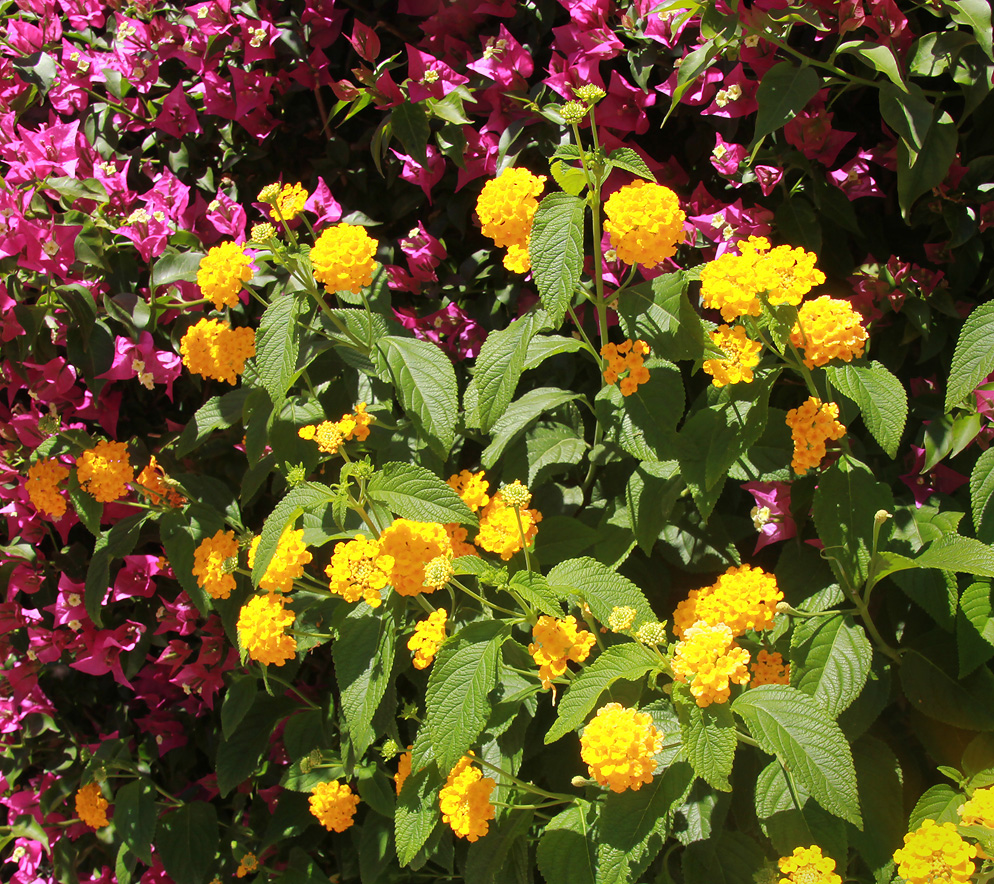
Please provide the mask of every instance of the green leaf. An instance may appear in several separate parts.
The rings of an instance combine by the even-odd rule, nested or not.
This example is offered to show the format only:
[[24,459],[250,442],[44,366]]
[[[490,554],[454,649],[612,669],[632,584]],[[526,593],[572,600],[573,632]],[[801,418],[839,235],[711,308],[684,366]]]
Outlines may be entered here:
[[528,435],[526,446],[528,465],[528,477],[527,484],[534,489],[545,483],[551,475],[564,472],[581,461],[589,448],[588,442],[579,437],[573,428],[564,424],[557,423],[550,426],[541,426],[533,429]]
[[567,587],[571,593],[589,604],[595,618],[604,625],[608,622],[612,609],[617,606],[629,606],[636,610],[635,626],[656,619],[650,605],[641,590],[629,580],[595,559],[585,557],[563,561],[555,566],[546,577],[551,587]]
[[870,67],[883,74],[897,87],[903,90],[906,89],[898,61],[890,47],[884,44],[870,41],[849,41],[838,47],[837,52],[854,55],[862,60]]
[[991,604],[991,587],[989,581],[978,581],[971,584],[963,591],[956,614],[956,632],[959,663],[959,675],[961,679],[994,656],[994,609]]
[[539,869],[547,884],[597,884],[597,840],[592,832],[593,820],[593,804],[578,799],[576,803],[553,818],[546,826],[537,847],[537,861]]
[[[821,251],[822,243],[822,230],[820,220],[820,212],[816,213],[815,209],[811,202],[803,197],[796,194],[787,198],[776,210],[775,219],[778,229],[782,231],[788,243],[817,253]],[[786,328],[782,334],[774,334],[775,342],[780,345],[785,336],[789,336],[790,328]]]
[[952,19],[958,23],[969,26],[973,31],[978,43],[989,58],[994,61],[994,46],[992,46],[992,12],[989,3],[984,0],[948,0],[948,6],[952,8]]
[[563,615],[562,605],[558,596],[549,585],[547,579],[539,573],[522,570],[513,575],[509,585],[520,597],[536,609],[547,615],[561,619]]
[[779,129],[801,111],[822,86],[822,81],[815,69],[807,66],[798,68],[790,62],[784,61],[775,65],[767,71],[756,91],[756,98],[758,105],[754,134],[754,144],[758,144],[763,137]]
[[819,702],[798,690],[784,685],[763,685],[742,693],[732,704],[732,711],[745,721],[751,734],[763,750],[775,755],[809,791],[823,808],[860,828],[861,822],[854,767],[849,746],[841,731]]
[[533,276],[543,306],[547,312],[553,327],[561,325],[567,309],[571,305],[582,272],[583,256],[585,200],[567,193],[551,193],[541,200],[534,218],[528,246]]
[[441,786],[445,783],[446,777],[440,776],[434,764],[411,773],[405,782],[397,800],[397,809],[395,815],[395,835],[397,856],[401,866],[406,866],[415,858],[440,821],[438,797]]
[[367,487],[367,494],[373,499],[383,504],[400,517],[419,521],[443,523],[457,523],[475,526],[478,521],[476,517],[455,491],[445,482],[423,467],[401,462],[388,462],[374,474]]
[[916,566],[924,568],[936,568],[985,577],[994,577],[994,552],[989,545],[975,539],[956,535],[948,535],[935,541],[914,560]]
[[913,832],[917,830],[926,819],[931,819],[940,825],[946,822],[951,822],[958,825],[960,821],[958,810],[967,800],[967,796],[947,784],[938,784],[928,789],[919,799],[909,817],[908,826],[908,831]]
[[157,826],[156,790],[150,781],[144,778],[140,778],[127,783],[117,791],[114,797],[114,826],[123,841],[133,853],[149,866],[152,862],[150,848]]
[[987,542],[994,542],[994,508],[989,506],[994,494],[994,448],[988,448],[979,457],[972,471],[970,479],[970,490],[973,522],[978,539]]
[[401,143],[406,153],[422,165],[427,165],[426,147],[430,134],[430,127],[426,111],[422,104],[409,101],[405,101],[393,108],[389,120],[393,133]]
[[683,852],[682,861],[683,881],[687,884],[754,884],[755,878],[766,861],[764,851],[748,835],[735,831],[723,831],[708,840],[691,843]]
[[337,640],[332,645],[335,673],[341,696],[340,702],[350,739],[359,758],[378,737],[372,723],[373,716],[379,706],[390,681],[394,660],[398,626],[396,601],[392,599],[376,609],[360,603],[350,610],[342,623]]
[[[955,157],[958,144],[958,131],[950,115],[937,109],[920,151],[913,153],[904,140],[899,140],[897,154],[898,198],[902,213],[906,218],[917,199],[930,191],[944,180]],[[950,391],[947,387],[947,402]]]
[[984,378],[994,371],[994,349],[990,345],[994,329],[994,301],[978,306],[965,321],[956,345],[948,378],[944,409],[949,412],[971,394]]
[[695,774],[719,791],[732,791],[728,778],[732,770],[737,742],[734,719],[727,704],[714,704],[706,708],[700,708],[685,686],[679,686],[674,689],[673,697],[680,720],[682,740],[686,757],[693,767]]
[[495,687],[500,647],[506,637],[505,627],[502,621],[483,621],[469,624],[444,643],[432,667],[426,693],[426,718],[439,769],[446,774],[454,767],[483,731],[491,710],[488,695]]
[[246,399],[250,391],[243,387],[218,397],[213,397],[196,411],[192,419],[187,423],[175,445],[174,452],[177,458],[183,458],[204,442],[213,431],[220,427],[227,428],[241,420]]
[[585,344],[581,341],[574,338],[554,335],[534,337],[528,347],[523,368],[526,371],[536,368],[546,360],[560,354],[573,353],[583,349]]
[[870,670],[872,658],[872,647],[862,627],[854,623],[851,615],[838,615],[812,618],[798,622],[791,637],[791,681],[794,687],[819,701],[831,717],[835,718],[855,700],[865,686]]
[[179,809],[165,814],[160,820],[155,842],[156,851],[168,875],[178,884],[205,884],[213,864],[219,841],[217,815],[214,806],[205,802],[189,802]]
[[297,321],[303,306],[303,299],[296,294],[277,295],[267,308],[261,318],[256,339],[256,363],[261,381],[268,394],[276,412],[280,409],[288,391],[295,378],[300,342],[300,328]]
[[965,679],[956,679],[934,662],[914,649],[906,649],[902,655],[900,674],[901,686],[911,706],[929,717],[962,729],[978,731],[994,731],[994,674],[984,666]]
[[258,683],[256,677],[250,674],[245,674],[240,676],[236,676],[231,684],[227,688],[221,710],[222,735],[224,739],[229,738],[252,706],[258,692]]
[[851,834],[854,845],[873,872],[886,869],[892,861],[893,852],[902,845],[902,839],[907,830],[904,820],[902,774],[897,758],[888,746],[874,737],[865,736],[853,744],[852,751],[858,782],[864,829]]
[[510,814],[495,831],[493,825],[487,836],[470,844],[467,855],[464,879],[479,884],[496,884],[495,877],[504,865],[514,845],[522,841],[527,843],[527,838],[534,816],[533,811],[526,810]]
[[467,407],[467,422],[488,433],[504,413],[512,399],[523,368],[532,338],[544,321],[544,315],[531,313],[513,322],[506,329],[490,332],[477,357],[475,374],[470,387],[476,394],[475,416]]
[[98,627],[102,625],[101,609],[109,587],[110,562],[116,558],[121,558],[131,553],[136,545],[142,524],[149,518],[148,513],[140,513],[123,518],[97,539],[87,572],[84,591],[84,603],[88,615]]
[[195,282],[200,263],[204,256],[201,252],[167,252],[160,256],[154,263],[151,273],[151,286],[153,290],[158,287],[181,281]]
[[447,457],[455,438],[455,428],[458,417],[457,382],[451,360],[439,347],[429,341],[391,336],[385,336],[377,344],[386,361],[399,399],[405,410],[418,429],[427,439],[436,453],[443,459]]
[[602,694],[620,679],[635,681],[658,667],[659,662],[646,647],[634,642],[627,642],[607,648],[594,662],[584,666],[577,677],[572,681],[558,705],[558,718],[545,735],[545,744],[551,743],[579,727],[594,708]]
[[694,84],[699,76],[713,64],[715,57],[720,50],[712,37],[684,57],[677,73],[677,84],[671,97],[671,103],[663,121],[664,125],[670,114],[680,105],[680,99],[690,86]]
[[867,428],[889,457],[895,458],[906,421],[908,410],[907,394],[901,382],[879,362],[861,362],[826,368],[826,374],[833,387],[855,403],[859,407]]
[[687,296],[688,277],[683,271],[659,276],[650,281],[626,289],[618,303],[618,316],[627,338],[644,340],[650,345],[653,355],[673,361],[699,358],[703,352],[705,335],[701,319]]
[[72,470],[69,475],[67,487],[70,500],[74,507],[80,520],[84,525],[95,537],[99,537],[101,533],[100,525],[103,513],[103,504],[97,501],[91,494],[80,487],[76,470]]
[[891,575],[892,579],[908,597],[924,610],[945,630],[951,632],[954,628],[956,611],[958,604],[958,589],[956,575],[949,571],[940,571],[921,568],[912,568]]
[[[819,476],[812,509],[814,521],[819,537],[825,544],[824,554],[843,586],[861,587],[866,579],[871,550],[875,514],[880,510],[893,511],[893,500],[889,487],[876,481],[867,466],[849,457],[843,457]],[[887,530],[886,524],[880,531],[883,537]]]
[[508,445],[518,438],[537,417],[566,403],[580,398],[580,394],[557,388],[542,387],[529,391],[510,405],[494,426],[491,433],[492,440],[481,456],[481,464],[488,469],[492,468]]
[[252,706],[232,733],[218,744],[216,759],[217,787],[222,797],[226,797],[234,788],[248,779],[260,764],[263,754],[269,746],[269,737],[277,722],[294,709],[294,702],[284,697],[271,697],[266,694],[258,694]]
[[685,486],[679,471],[678,461],[671,460],[660,463],[645,462],[637,466],[629,479],[626,489],[626,503],[637,543],[646,554],[650,554],[679,497]]
[[92,200],[105,204],[109,199],[107,191],[99,179],[91,178],[80,180],[75,178],[63,176],[55,176],[44,179],[44,189],[51,189],[69,200],[69,204],[80,198]]
[[579,196],[587,186],[586,175],[582,169],[555,159],[550,165],[550,170],[556,182],[565,193],[574,196]]
[[304,512],[310,512],[323,505],[329,504],[336,496],[331,488],[319,483],[311,482],[289,490],[282,500],[278,503],[264,523],[254,561],[252,576],[253,585],[257,587],[265,573],[274,554],[284,530]]
[[886,123],[896,132],[916,151],[921,151],[933,118],[933,107],[919,87],[912,83],[908,85],[906,91],[890,83],[881,83],[879,91],[879,103],[881,115]]
[[620,147],[608,153],[608,161],[612,167],[627,171],[651,182],[655,182],[655,178],[643,159],[634,149],[626,147]]

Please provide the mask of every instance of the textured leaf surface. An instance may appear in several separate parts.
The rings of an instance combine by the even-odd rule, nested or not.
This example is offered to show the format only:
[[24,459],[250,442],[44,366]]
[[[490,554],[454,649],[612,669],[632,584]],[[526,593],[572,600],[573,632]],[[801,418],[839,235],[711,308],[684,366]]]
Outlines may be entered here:
[[655,618],[647,599],[635,584],[595,559],[583,557],[564,561],[554,567],[547,576],[550,586],[560,586],[570,588],[573,593],[588,603],[596,619],[605,625],[608,621],[612,609],[617,606],[629,606],[637,611],[635,626]]
[[568,193],[552,193],[543,198],[534,217],[528,246],[532,271],[542,304],[549,315],[550,322],[555,328],[560,325],[573,299],[582,271],[583,255],[585,201]]
[[862,627],[855,624],[849,615],[838,615],[799,621],[791,637],[791,683],[795,687],[819,701],[831,717],[835,718],[854,701],[866,683],[872,662],[872,647]]
[[867,428],[890,458],[895,458],[906,421],[908,410],[907,394],[901,382],[879,362],[871,362],[867,364],[849,364],[827,368],[827,375],[833,387],[858,405]]
[[568,402],[580,398],[579,394],[553,387],[541,387],[528,392],[510,405],[494,426],[492,432],[492,440],[481,456],[481,462],[487,469],[492,468],[507,446],[520,436],[534,420],[542,414]]
[[964,679],[955,678],[927,657],[915,650],[909,649],[903,655],[900,670],[900,681],[906,697],[915,709],[934,719],[963,729],[981,731],[994,730],[994,675],[986,668],[979,669],[972,675]]
[[263,525],[260,542],[256,552],[252,574],[253,585],[258,586],[277,548],[279,540],[287,526],[301,514],[331,501],[334,497],[334,493],[328,486],[312,482],[291,489],[276,506]]
[[596,839],[592,831],[591,806],[587,801],[578,800],[576,804],[557,815],[547,825],[537,846],[537,860],[539,869],[547,884],[598,884],[597,875]]
[[994,448],[988,448],[979,457],[971,473],[970,482],[971,509],[974,527],[978,539],[985,542],[994,542],[994,507],[990,507],[994,494]]
[[544,322],[544,315],[529,314],[513,322],[505,329],[491,332],[484,343],[477,358],[476,371],[469,389],[475,392],[475,416],[467,404],[467,420],[485,432],[490,432],[507,408],[512,399],[525,363],[533,335]]
[[384,504],[400,517],[418,521],[475,525],[477,518],[459,496],[449,485],[424,467],[400,462],[389,462],[376,472],[370,481],[367,489],[370,496]]
[[732,770],[737,742],[733,717],[727,705],[714,704],[706,708],[699,707],[689,692],[681,690],[678,695],[675,689],[674,696],[680,720],[684,751],[696,774],[714,788],[723,791],[732,791],[728,778]]
[[300,332],[297,320],[302,304],[301,298],[294,294],[287,294],[275,297],[261,317],[256,339],[256,363],[261,381],[276,409],[280,408],[295,377],[300,341]]

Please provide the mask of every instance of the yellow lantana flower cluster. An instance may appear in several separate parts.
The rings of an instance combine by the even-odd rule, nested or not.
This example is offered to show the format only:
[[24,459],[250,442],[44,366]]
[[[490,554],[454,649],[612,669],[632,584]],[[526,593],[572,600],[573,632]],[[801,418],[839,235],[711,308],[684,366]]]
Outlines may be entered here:
[[490,801],[490,796],[496,785],[492,778],[484,777],[479,769],[472,766],[471,754],[462,758],[451,771],[439,794],[439,804],[443,819],[457,836],[474,842],[488,833],[490,820],[495,817],[495,810]]
[[236,242],[223,242],[209,250],[200,262],[197,274],[197,283],[204,296],[212,301],[216,309],[220,310],[224,307],[233,307],[237,305],[239,295],[245,283],[252,279],[251,257]]
[[[303,575],[305,565],[312,561],[312,555],[303,542],[303,529],[286,529],[279,540],[277,548],[259,584],[262,589],[269,591],[290,592],[293,588],[293,581]],[[248,553],[248,566],[254,568],[256,555],[262,536],[257,536],[252,540]]]
[[710,586],[690,592],[687,599],[679,604],[674,613],[674,633],[681,639],[687,630],[700,620],[709,625],[725,624],[731,629],[733,636],[740,636],[749,629],[764,630],[773,626],[777,603],[784,598],[773,574],[768,574],[761,567],[746,565],[732,566]]
[[371,285],[378,241],[370,237],[362,226],[341,223],[324,229],[311,249],[310,256],[315,278],[324,285],[329,293],[348,291],[358,294],[363,286]]
[[218,530],[213,537],[203,539],[195,551],[195,561],[192,573],[197,578],[197,582],[213,599],[227,599],[235,586],[235,578],[232,572],[236,566],[239,546],[233,531]]
[[381,553],[394,559],[389,574],[389,582],[399,595],[412,596],[433,591],[438,587],[425,585],[425,569],[427,564],[439,556],[452,557],[451,546],[444,527],[440,524],[420,522],[404,519],[397,519],[380,535],[379,544]]
[[838,421],[839,413],[838,405],[834,403],[825,403],[813,396],[807,399],[805,403],[787,413],[786,424],[791,430],[794,448],[792,460],[792,466],[797,475],[803,475],[810,469],[817,468],[826,455],[826,440],[840,440],[846,434],[846,427]]
[[721,325],[710,333],[711,341],[724,352],[726,358],[714,358],[704,361],[703,370],[713,378],[712,384],[716,387],[743,382],[750,383],[754,377],[753,369],[758,365],[762,344],[747,337],[745,329],[741,326],[731,327],[727,325]]
[[64,516],[67,508],[66,501],[59,492],[59,484],[69,476],[70,470],[54,458],[37,461],[29,468],[25,487],[32,504],[40,513],[44,513],[57,520]]
[[542,687],[547,690],[551,688],[553,679],[564,674],[569,661],[579,663],[587,658],[596,640],[594,635],[588,631],[579,629],[575,616],[569,616],[561,620],[544,614],[533,627],[533,641],[527,649],[539,667],[539,676],[542,682]]
[[958,808],[958,812],[961,818],[961,824],[965,826],[981,826],[994,829],[994,786],[976,790],[968,801]]
[[778,865],[783,876],[777,884],[841,884],[841,878],[835,871],[836,864],[832,858],[823,856],[821,849],[816,844],[807,848],[796,847],[791,856],[779,858]]
[[360,402],[356,407],[354,413],[345,414],[337,421],[324,421],[316,425],[308,425],[298,429],[298,436],[303,439],[317,441],[320,451],[333,455],[344,442],[353,440],[364,441],[369,437],[369,427],[374,417],[366,412],[366,402]]
[[752,670],[753,676],[749,687],[756,687],[767,684],[779,684],[788,685],[790,681],[790,664],[784,662],[780,653],[776,652],[770,653],[763,648],[752,662]]
[[655,757],[662,749],[663,735],[655,727],[650,715],[612,702],[600,708],[593,719],[588,723],[581,737],[581,758],[588,765],[590,776],[603,786],[607,786],[614,792],[622,792],[628,789],[637,790],[652,780],[656,764]]
[[712,625],[700,621],[685,631],[683,640],[677,644],[671,665],[675,679],[690,685],[690,690],[699,707],[707,707],[713,703],[722,704],[728,701],[730,694],[730,684],[746,684],[749,680],[748,664],[750,659],[749,652],[735,644],[732,630],[723,623]]
[[359,796],[353,793],[349,785],[335,781],[318,783],[312,790],[308,800],[310,811],[326,830],[340,833],[352,826],[359,801]]
[[102,794],[99,784],[95,782],[90,782],[79,789],[75,797],[75,808],[77,817],[90,828],[97,829],[108,826],[109,822],[106,814],[109,804]]
[[917,830],[904,836],[904,846],[895,851],[893,857],[898,866],[898,874],[909,884],[966,884],[975,870],[973,859],[978,855],[976,846],[968,843],[959,835],[954,824],[948,821],[940,825],[931,819],[926,819]]
[[285,632],[295,622],[295,613],[285,609],[285,596],[270,593],[264,596],[255,596],[242,606],[237,623],[238,640],[251,659],[264,664],[283,665],[296,654],[297,643],[294,637]]
[[156,457],[152,456],[149,463],[138,475],[135,481],[139,491],[146,496],[151,504],[158,506],[167,505],[174,508],[182,507],[188,500],[167,483],[166,473],[158,463]]
[[628,372],[627,376],[621,379],[620,388],[623,395],[627,397],[635,392],[640,384],[648,383],[649,371],[644,366],[644,357],[650,354],[649,344],[641,340],[627,340],[617,345],[611,343],[604,345],[599,354],[606,359],[608,364],[603,373],[605,383],[614,384],[622,373]]
[[521,524],[520,531],[515,509],[507,504],[500,492],[496,492],[480,513],[480,526],[475,542],[481,549],[501,555],[502,560],[507,561],[522,548],[522,529],[525,543],[530,546],[538,531],[537,525],[542,519],[542,514],[534,509],[525,508],[519,509]]
[[415,632],[408,642],[407,647],[414,653],[413,662],[414,667],[419,670],[427,668],[432,662],[441,644],[446,640],[446,630],[447,612],[443,609],[437,609],[425,619],[418,622],[415,626]]
[[387,585],[394,563],[393,556],[382,554],[380,543],[359,534],[353,540],[336,544],[332,559],[324,571],[330,580],[329,587],[330,591],[351,603],[364,599],[370,607],[378,607],[381,603],[380,591]]
[[247,327],[234,329],[226,323],[218,320],[203,318],[186,331],[182,339],[180,348],[183,362],[191,373],[235,385],[239,375],[244,371],[245,361],[255,355],[255,331]]
[[847,362],[862,355],[868,335],[861,323],[861,317],[848,301],[823,296],[807,302],[800,307],[797,320],[790,337],[791,342],[804,352],[804,363],[809,369],[824,365],[837,358]]
[[504,266],[514,272],[525,273],[531,268],[528,244],[534,216],[538,208],[538,197],[544,188],[545,176],[536,176],[523,168],[508,168],[497,178],[487,182],[478,198],[476,209],[482,224],[482,233],[493,240],[497,247],[507,247],[508,251],[503,260]]
[[127,483],[134,481],[134,470],[130,462],[126,442],[101,441],[92,448],[84,452],[76,461],[79,485],[101,502],[112,502],[128,494]]
[[634,624],[638,612],[633,608],[629,606],[616,606],[611,609],[608,621],[608,626],[611,631],[617,633],[627,632]]
[[281,220],[290,221],[302,212],[309,195],[308,191],[304,189],[299,182],[293,185],[284,184],[278,194],[273,195],[271,199],[267,200],[272,206],[270,213],[271,218],[275,221]]
[[460,497],[473,512],[477,512],[481,507],[485,507],[490,499],[489,492],[489,483],[486,479],[483,471],[475,473],[465,469],[456,474],[450,476],[447,483]]
[[604,227],[619,258],[627,264],[640,264],[650,269],[675,254],[677,247],[683,240],[686,215],[681,209],[676,194],[667,187],[642,180],[637,180],[615,191],[603,206],[607,217]]

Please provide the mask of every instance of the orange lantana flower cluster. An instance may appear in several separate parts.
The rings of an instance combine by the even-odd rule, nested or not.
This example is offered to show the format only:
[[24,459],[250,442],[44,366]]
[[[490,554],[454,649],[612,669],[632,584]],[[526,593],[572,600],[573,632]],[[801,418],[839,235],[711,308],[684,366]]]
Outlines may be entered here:
[[602,373],[606,384],[615,384],[621,375],[627,371],[627,376],[621,379],[619,386],[623,395],[628,396],[635,392],[640,384],[648,383],[649,371],[644,366],[644,358],[650,354],[649,344],[641,340],[627,340],[617,345],[610,343],[603,346],[599,354],[607,360],[607,366]]

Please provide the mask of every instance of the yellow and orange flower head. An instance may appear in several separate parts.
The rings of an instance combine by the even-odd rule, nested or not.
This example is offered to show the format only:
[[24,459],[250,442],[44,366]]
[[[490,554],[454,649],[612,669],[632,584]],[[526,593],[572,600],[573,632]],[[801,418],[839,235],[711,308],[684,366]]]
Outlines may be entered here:
[[128,492],[127,483],[134,481],[134,470],[130,462],[126,443],[121,442],[101,441],[95,447],[84,452],[77,460],[77,476],[80,486],[90,493],[100,502],[111,502],[125,496]]
[[311,791],[309,805],[312,815],[329,831],[341,833],[353,825],[355,815],[359,802],[359,796],[354,794],[348,784],[344,784],[337,781],[318,783]]
[[594,635],[588,631],[579,629],[575,616],[570,616],[561,620],[544,614],[533,627],[533,641],[527,649],[539,667],[539,674],[543,688],[547,690],[551,688],[553,679],[563,675],[569,661],[579,663],[587,658],[596,640]]
[[798,318],[790,337],[791,343],[803,351],[805,365],[809,368],[824,366],[834,359],[840,359],[847,362],[862,355],[868,335],[861,323],[861,317],[848,301],[823,296],[804,303],[798,311]]
[[271,218],[275,221],[281,220],[290,221],[303,211],[309,194],[299,182],[293,185],[285,184],[279,192],[271,201],[272,207],[270,211]]
[[786,424],[791,430],[794,448],[792,460],[792,466],[797,475],[803,475],[810,469],[817,468],[826,455],[826,440],[840,440],[846,434],[846,427],[838,421],[839,409],[835,403],[824,403],[816,397],[810,397],[801,406],[788,412],[786,418]]
[[[304,566],[312,561],[312,555],[303,543],[303,529],[288,529],[283,532],[273,556],[259,585],[263,589],[269,591],[290,592],[293,588],[293,581],[303,576]],[[262,536],[256,536],[251,543],[248,554],[248,563],[250,568],[254,568],[256,555]]]
[[800,304],[804,296],[816,286],[825,282],[825,275],[814,266],[817,259],[816,255],[801,248],[792,248],[788,246],[778,246],[769,251],[763,259],[765,271],[774,277],[773,285],[767,288],[767,301],[774,306],[787,305],[796,306]]
[[232,572],[236,566],[239,546],[233,531],[218,530],[213,537],[203,539],[195,551],[195,562],[192,573],[197,578],[197,582],[213,599],[227,599],[235,586],[235,578]]
[[622,792],[628,789],[637,790],[652,780],[656,764],[655,757],[662,749],[663,734],[656,729],[650,715],[612,702],[600,708],[585,728],[581,737],[581,757],[588,766],[591,777],[602,786],[607,786],[614,792]]
[[617,190],[605,203],[604,208],[607,218],[603,226],[619,258],[627,264],[640,264],[650,269],[675,254],[678,246],[683,240],[686,215],[681,209],[676,194],[664,186],[641,180],[637,180]]
[[109,804],[102,794],[99,784],[95,782],[90,782],[79,789],[75,798],[75,808],[77,817],[88,826],[95,830],[110,825],[106,814]]
[[639,385],[647,383],[649,379],[649,371],[644,365],[644,358],[650,354],[649,344],[641,340],[627,340],[617,345],[610,343],[603,346],[600,351],[601,356],[608,362],[602,374],[606,384],[615,384],[621,375],[627,372],[626,376],[621,378],[619,386],[623,395],[627,397],[636,391]]
[[467,540],[468,536],[468,529],[463,525],[456,523],[448,523],[443,526],[445,529],[449,539],[454,557],[467,556],[465,555],[479,557],[479,554],[475,546]]
[[756,687],[767,684],[779,684],[788,685],[790,681],[790,664],[784,662],[780,653],[776,652],[770,653],[763,648],[752,662],[752,670],[753,676],[749,687]]
[[432,663],[440,645],[445,641],[446,633],[447,612],[443,609],[437,609],[425,619],[418,622],[415,626],[415,632],[408,642],[407,647],[414,653],[413,664],[416,669],[425,669]]
[[917,830],[904,836],[904,846],[895,851],[893,857],[898,866],[898,874],[908,884],[967,884],[976,868],[973,860],[977,855],[977,847],[962,839],[953,823],[947,822],[940,825],[931,819],[926,819]]
[[348,291],[358,294],[364,286],[371,285],[378,241],[370,237],[362,226],[341,223],[324,229],[311,249],[310,256],[315,278],[324,285],[329,293]]
[[451,558],[452,552],[448,536],[443,525],[402,519],[397,519],[381,533],[379,540],[380,552],[394,559],[389,574],[389,582],[399,595],[412,596],[433,591],[438,587],[425,585],[425,569],[429,562],[440,556]]
[[234,329],[222,321],[203,318],[186,331],[182,339],[180,348],[183,362],[191,373],[235,385],[239,375],[244,371],[245,361],[255,355],[255,331],[247,327]]
[[671,665],[674,676],[678,681],[689,683],[691,692],[698,706],[706,707],[714,703],[723,704],[729,700],[731,684],[745,685],[749,680],[748,664],[750,659],[749,653],[735,644],[732,630],[725,624],[710,625],[702,620],[684,631],[684,640],[676,645]]
[[254,853],[250,852],[246,852],[242,857],[236,870],[236,878],[242,878],[257,870],[259,866],[258,859]]
[[398,763],[398,769],[394,776],[395,788],[396,794],[399,795],[405,782],[412,771],[412,760],[411,747],[408,747],[407,751],[401,754]]
[[[501,492],[496,492],[480,513],[480,526],[475,542],[477,546],[489,552],[499,554],[503,560],[507,561],[522,548],[521,535],[515,509],[506,503]],[[525,542],[530,546],[538,530],[537,525],[542,519],[541,513],[533,509],[520,509],[521,527],[524,533]]]
[[297,644],[295,638],[285,632],[294,624],[295,614],[285,609],[285,597],[274,592],[264,596],[255,596],[242,606],[237,623],[238,640],[251,659],[261,663],[282,666],[296,655]]
[[975,790],[969,800],[958,808],[958,812],[961,818],[961,824],[965,826],[981,826],[994,829],[994,786]]
[[468,470],[463,470],[459,473],[450,476],[447,483],[460,497],[473,512],[477,512],[481,508],[486,506],[490,499],[489,492],[489,483],[486,479],[484,471],[474,473]]
[[152,456],[149,463],[139,474],[136,480],[140,492],[145,495],[150,503],[156,506],[167,506],[175,508],[183,507],[188,500],[167,484],[167,477],[165,472],[154,456]]
[[536,176],[523,168],[508,168],[497,178],[486,182],[477,201],[477,212],[482,225],[482,233],[493,240],[496,246],[509,248],[503,262],[505,267],[513,272],[526,273],[530,268],[528,245],[534,216],[538,208],[538,197],[542,192],[547,176]]
[[709,334],[713,343],[724,352],[726,358],[714,358],[704,361],[703,370],[713,378],[712,384],[717,387],[743,382],[750,383],[754,377],[753,369],[758,365],[762,346],[759,342],[748,339],[744,327],[738,326],[732,327],[721,325]]
[[394,557],[381,552],[381,542],[370,540],[360,534],[350,541],[337,543],[330,563],[324,571],[329,578],[329,590],[351,603],[364,599],[371,608],[381,605],[381,592],[387,585],[394,566]]
[[724,624],[731,629],[733,636],[741,635],[750,629],[761,630],[772,628],[778,602],[784,599],[773,574],[767,573],[760,567],[747,565],[731,567],[710,586],[691,591],[687,599],[678,604],[673,617],[674,631],[678,638],[684,637],[685,631],[700,620],[710,625]]
[[345,414],[337,421],[327,420],[315,425],[308,425],[298,429],[298,436],[303,439],[316,441],[320,451],[329,454],[335,454],[344,442],[352,440],[365,441],[369,435],[369,427],[374,417],[366,412],[366,402],[360,402],[356,407],[354,413]]
[[820,847],[813,845],[807,848],[801,847],[795,848],[791,856],[780,858],[778,862],[780,871],[783,876],[777,884],[842,884],[840,876],[835,873],[836,864],[832,858],[823,856]]
[[245,253],[243,247],[234,242],[224,242],[210,249],[206,255],[201,259],[197,274],[197,283],[204,297],[211,300],[217,310],[236,306],[245,283],[252,279],[251,257]]
[[488,833],[490,820],[495,817],[495,810],[490,801],[490,796],[496,785],[492,778],[484,777],[479,769],[472,766],[472,753],[462,758],[451,771],[439,794],[439,804],[443,819],[457,836],[474,842]]
[[46,514],[56,520],[61,519],[67,509],[66,500],[60,495],[58,486],[69,476],[71,470],[53,458],[38,461],[29,468],[25,487],[32,505],[41,513]]

